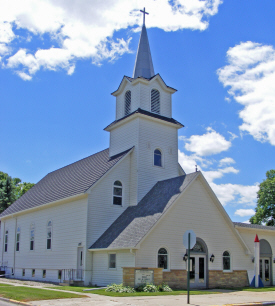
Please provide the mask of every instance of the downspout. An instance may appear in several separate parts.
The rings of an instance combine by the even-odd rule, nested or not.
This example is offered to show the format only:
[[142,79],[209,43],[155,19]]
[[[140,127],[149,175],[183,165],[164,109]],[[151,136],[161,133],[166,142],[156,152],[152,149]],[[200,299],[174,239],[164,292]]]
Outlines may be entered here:
[[15,219],[15,237],[14,246],[14,250],[13,265],[13,271],[12,275],[16,274],[15,273],[15,261],[16,247],[16,243],[17,229],[17,216]]

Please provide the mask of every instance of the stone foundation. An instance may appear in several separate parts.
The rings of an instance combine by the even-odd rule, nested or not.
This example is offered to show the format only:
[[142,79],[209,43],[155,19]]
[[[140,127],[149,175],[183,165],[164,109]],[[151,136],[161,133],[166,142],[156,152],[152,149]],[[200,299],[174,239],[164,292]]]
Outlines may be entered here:
[[[144,270],[145,268],[126,267],[123,267],[123,285],[126,286],[135,287],[135,270]],[[162,268],[148,268],[148,270],[153,270],[154,272],[154,283],[155,285],[159,285],[163,283],[163,273]]]
[[237,270],[230,272],[224,272],[220,270],[210,270],[208,271],[209,275],[209,288],[216,288],[220,287],[223,288],[242,287],[249,286],[249,282],[247,272],[246,270]]
[[185,270],[172,270],[168,272],[163,272],[163,282],[167,284],[173,289],[186,289],[187,287],[187,271]]

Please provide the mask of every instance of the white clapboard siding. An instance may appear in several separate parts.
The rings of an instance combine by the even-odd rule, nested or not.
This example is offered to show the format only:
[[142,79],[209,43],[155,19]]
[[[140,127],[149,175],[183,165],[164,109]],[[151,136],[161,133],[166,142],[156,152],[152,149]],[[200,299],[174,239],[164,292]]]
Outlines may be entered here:
[[[273,260],[275,252],[275,240],[274,231],[265,231],[254,229],[253,230],[244,228],[238,228],[237,230],[251,251],[252,253],[253,258],[254,256],[254,242],[256,234],[258,235],[259,240],[264,239],[269,242],[270,245],[272,250],[273,257],[271,261],[271,265],[273,266],[272,271],[273,271],[275,271],[275,265],[273,262]],[[249,274],[249,278],[251,278],[250,282],[251,281],[254,275],[254,264],[251,264],[251,269]],[[273,272],[273,285],[275,282],[275,273]]]
[[141,83],[134,85],[130,83],[126,85],[120,95],[116,97],[116,120],[117,120],[125,116],[125,95],[126,91],[131,90],[131,112],[132,112],[139,108],[146,110],[151,112],[151,90],[154,89],[158,90],[160,93],[160,115],[165,116],[171,118],[172,114],[172,104],[171,94],[163,90],[158,80],[153,80],[149,85]]
[[[134,267],[135,263],[135,255],[129,252],[131,250],[124,250],[126,251],[103,252],[93,252],[93,260],[92,283],[93,285],[104,286],[114,283],[118,284],[122,283],[123,279],[123,271],[122,267]],[[109,253],[116,253],[116,269],[109,269],[108,263],[108,259]]]
[[186,230],[192,229],[199,238],[203,239],[207,246],[209,256],[214,253],[215,257],[214,263],[208,262],[209,270],[222,270],[222,255],[225,250],[229,251],[232,257],[232,264],[233,270],[251,270],[251,256],[246,255],[243,247],[240,243],[231,229],[220,212],[199,178],[186,190],[172,208],[157,225],[141,244],[141,248],[136,252],[136,267],[157,267],[157,253],[159,248],[163,247],[167,248],[169,255],[170,269],[186,269],[186,263],[182,260],[186,250],[183,244],[183,235]]
[[[139,125],[138,166],[138,201],[140,201],[147,192],[159,181],[178,176],[178,138],[177,129],[165,124],[142,118]],[[154,166],[153,162],[154,158],[154,149],[161,149],[162,155],[163,167]]]
[[[98,239],[129,205],[130,201],[130,168],[131,156],[129,155],[108,173],[104,177],[104,179],[97,184],[94,189],[92,189],[88,199],[88,213],[87,244],[90,246]],[[118,205],[113,205],[113,187],[116,180],[122,181],[123,193],[122,206]]]
[[[15,252],[15,277],[22,278],[22,269],[26,269],[26,274],[25,279],[29,278],[40,281],[43,269],[47,269],[47,276],[45,280],[50,281],[57,281],[57,271],[63,269],[77,269],[77,252],[78,244],[81,243],[85,248],[86,234],[87,206],[87,198],[38,210],[17,216],[17,227],[20,227],[20,250]],[[1,221],[2,231],[4,227],[9,230],[8,253],[3,252],[3,261],[9,267],[13,267],[14,261],[14,252],[15,232],[16,218],[8,218]],[[52,220],[52,250],[46,250],[47,228],[47,221]],[[34,250],[30,252],[30,227],[33,222],[35,226],[35,231]],[[35,277],[31,277],[31,269],[36,269]]]

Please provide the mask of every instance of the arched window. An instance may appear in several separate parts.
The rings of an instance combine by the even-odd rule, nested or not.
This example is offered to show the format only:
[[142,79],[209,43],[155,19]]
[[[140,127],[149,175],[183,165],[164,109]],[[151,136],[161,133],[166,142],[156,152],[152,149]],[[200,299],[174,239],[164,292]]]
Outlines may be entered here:
[[118,180],[114,182],[113,193],[113,204],[116,205],[122,205],[122,183]]
[[192,252],[201,253],[205,253],[205,251],[202,245],[199,241],[198,242],[197,240],[195,245],[191,250]]
[[164,248],[160,248],[158,251],[158,268],[162,268],[166,270],[168,269],[168,253],[166,249]]
[[31,224],[30,231],[30,250],[34,250],[34,241],[35,229],[34,224]]
[[20,249],[20,227],[17,228],[16,237],[16,251],[19,251]]
[[130,114],[131,110],[131,92],[129,89],[127,92],[126,90],[125,97],[125,110],[124,112],[125,116],[129,114]]
[[52,221],[48,221],[47,226],[47,249],[51,249],[52,243]]
[[231,269],[231,264],[230,255],[229,251],[224,251],[223,254],[223,270],[226,271],[230,271]]
[[159,149],[155,149],[154,152],[154,165],[157,166],[162,167],[162,154],[160,150]]
[[153,112],[159,114],[160,114],[160,94],[158,90],[154,89],[152,89],[151,92],[151,112]]

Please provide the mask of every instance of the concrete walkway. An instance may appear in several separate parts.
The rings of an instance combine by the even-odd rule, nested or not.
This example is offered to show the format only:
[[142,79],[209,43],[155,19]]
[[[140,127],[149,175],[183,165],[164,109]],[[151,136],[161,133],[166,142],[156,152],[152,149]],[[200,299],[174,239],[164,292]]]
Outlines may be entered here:
[[[93,294],[86,291],[82,294],[88,297],[73,299],[68,299],[50,300],[29,302],[29,304],[39,306],[104,306],[136,306],[140,305],[145,306],[180,306],[187,305],[187,297],[186,295],[141,297],[110,297]],[[230,291],[228,290],[212,290],[222,292],[217,294],[195,295],[190,296],[190,306],[228,305],[233,304],[244,305],[275,305],[275,295],[275,291],[265,292]],[[49,283],[32,282],[7,279],[0,279],[0,283],[9,283],[15,285],[40,288],[49,287]],[[274,302],[273,304],[269,302]]]

